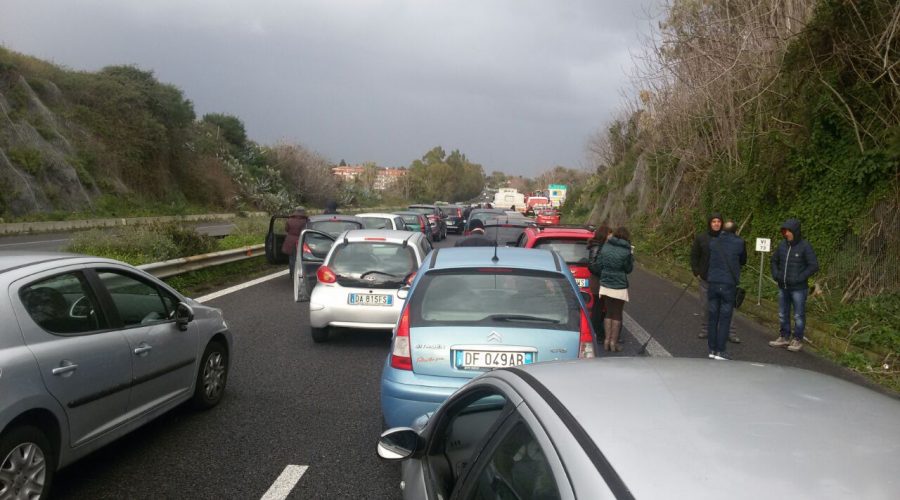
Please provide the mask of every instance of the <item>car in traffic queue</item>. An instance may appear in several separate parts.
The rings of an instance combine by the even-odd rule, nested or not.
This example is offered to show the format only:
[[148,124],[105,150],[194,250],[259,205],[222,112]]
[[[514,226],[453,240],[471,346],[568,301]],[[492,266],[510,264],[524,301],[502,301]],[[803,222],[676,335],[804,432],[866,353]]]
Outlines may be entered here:
[[[324,260],[304,252],[300,259],[313,259],[320,264],[316,273],[317,284],[312,290],[309,300],[310,333],[314,342],[325,342],[328,338],[330,329],[334,327],[391,330],[396,323],[405,302],[405,288],[412,280],[426,255],[431,251],[432,246],[419,232],[384,230],[350,230],[335,237],[325,234],[317,235],[323,239],[333,238],[334,243]],[[316,234],[313,230],[306,230],[301,238]]]
[[410,231],[422,232],[430,242],[434,243],[434,236],[431,224],[426,216],[418,212],[400,211],[394,213],[403,219],[406,225],[406,229]]
[[355,217],[362,219],[364,223],[365,229],[383,229],[390,230],[407,231],[406,223],[402,217],[396,214],[384,213],[360,213],[355,215]]
[[56,471],[136,429],[187,401],[196,408],[207,409],[217,405],[223,396],[230,367],[232,337],[221,311],[190,299],[144,271],[115,260],[73,254],[0,252],[0,343],[0,498],[48,498]]
[[484,238],[495,240],[498,246],[517,246],[521,236],[527,229],[535,227],[534,222],[529,219],[522,216],[514,217],[509,217],[504,215],[496,218],[488,217],[484,222]]
[[408,292],[408,297],[393,332],[390,352],[385,361],[381,381],[381,409],[387,427],[408,426],[419,416],[432,411],[453,392],[474,376],[493,369],[554,360],[567,360],[595,356],[594,336],[582,298],[566,265],[558,255],[547,251],[500,247],[437,248],[427,257]]
[[407,211],[421,213],[427,217],[432,227],[433,235],[433,241],[440,241],[445,239],[447,235],[447,227],[444,220],[445,216],[440,206],[424,204],[416,204],[407,206]]
[[452,232],[456,234],[462,234],[465,224],[465,220],[463,215],[464,211],[464,206],[453,204],[451,205],[443,205],[441,208],[444,214],[444,221],[448,232]]
[[594,298],[591,293],[589,281],[591,274],[588,267],[589,261],[589,252],[588,245],[594,234],[592,229],[588,226],[541,226],[526,228],[518,242],[517,246],[525,248],[545,249],[557,252],[564,259],[581,291],[586,292],[590,298],[587,310],[592,311]]
[[558,210],[554,208],[545,208],[537,211],[536,212],[535,222],[539,225],[556,225],[560,224],[560,215]]
[[465,236],[471,235],[471,225],[474,220],[479,220],[483,223],[490,218],[502,217],[506,215],[504,209],[499,209],[473,208],[470,212],[465,225],[463,232]]
[[317,282],[316,273],[322,261],[330,250],[336,236],[345,231],[365,228],[365,220],[354,216],[339,214],[325,214],[311,216],[300,236],[297,247],[301,258],[296,259],[297,272],[293,272],[294,286],[294,301],[308,299]]
[[794,368],[745,362],[719,363],[687,358],[608,358],[522,366],[485,373],[458,390],[433,414],[418,420],[413,426],[386,430],[377,443],[377,453],[384,459],[401,462],[401,492],[404,499],[478,498],[547,499],[602,498],[687,498],[900,499],[900,417],[900,400],[828,375]]

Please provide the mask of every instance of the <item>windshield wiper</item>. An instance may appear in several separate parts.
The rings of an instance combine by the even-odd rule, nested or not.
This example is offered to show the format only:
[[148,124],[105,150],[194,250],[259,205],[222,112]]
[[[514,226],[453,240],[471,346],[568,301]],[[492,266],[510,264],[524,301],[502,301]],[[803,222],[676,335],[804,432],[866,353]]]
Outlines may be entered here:
[[519,314],[496,314],[488,316],[488,319],[499,321],[532,321],[559,324],[559,320],[535,316]]
[[359,278],[362,279],[366,276],[372,274],[379,274],[393,278],[402,278],[402,276],[392,274],[380,271],[374,270],[370,271],[368,271],[362,274],[361,274]]

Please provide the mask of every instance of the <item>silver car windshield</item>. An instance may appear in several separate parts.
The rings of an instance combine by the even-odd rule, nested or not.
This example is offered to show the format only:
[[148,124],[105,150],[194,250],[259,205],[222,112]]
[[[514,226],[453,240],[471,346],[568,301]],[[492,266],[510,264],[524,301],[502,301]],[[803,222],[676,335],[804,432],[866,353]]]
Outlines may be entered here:
[[521,327],[548,329],[577,330],[579,326],[580,310],[574,290],[568,281],[560,274],[520,270],[487,268],[483,270],[447,273],[428,273],[417,286],[413,297],[412,326],[465,325],[495,326],[499,324]]
[[338,283],[346,286],[401,285],[411,273],[415,272],[418,267],[413,248],[396,243],[372,241],[362,241],[342,244],[335,249],[329,266],[338,278]]

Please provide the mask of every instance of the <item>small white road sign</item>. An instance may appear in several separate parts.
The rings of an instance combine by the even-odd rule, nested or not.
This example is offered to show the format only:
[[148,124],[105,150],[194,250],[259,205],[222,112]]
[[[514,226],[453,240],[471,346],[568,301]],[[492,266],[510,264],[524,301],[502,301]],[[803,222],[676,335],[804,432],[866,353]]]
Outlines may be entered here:
[[770,252],[770,248],[771,240],[767,238],[756,238],[756,251],[761,252]]

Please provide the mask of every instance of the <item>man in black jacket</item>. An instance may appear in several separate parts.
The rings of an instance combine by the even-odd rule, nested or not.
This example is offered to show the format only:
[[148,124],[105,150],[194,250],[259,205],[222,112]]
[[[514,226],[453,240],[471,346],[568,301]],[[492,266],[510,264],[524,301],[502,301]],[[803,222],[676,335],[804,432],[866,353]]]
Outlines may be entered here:
[[471,235],[463,239],[456,242],[455,247],[486,246],[496,246],[496,241],[485,237],[485,231],[483,222],[479,219],[475,219],[469,224]]
[[[819,268],[816,255],[810,244],[802,238],[800,223],[797,219],[789,219],[780,227],[784,239],[771,257],[771,273],[779,288],[779,307],[780,337],[776,340],[768,342],[771,347],[784,347],[793,352],[802,350],[805,321],[805,307],[808,294],[808,280]],[[793,307],[794,329],[793,339],[791,339],[791,307]]]
[[[709,216],[707,230],[698,234],[694,239],[691,251],[691,265],[693,274],[698,279],[699,288],[701,331],[697,338],[708,338],[708,305],[707,298],[709,286],[708,279],[710,248],[710,241],[718,237],[722,230],[723,220],[720,213],[714,212]],[[740,343],[732,323],[729,333],[728,340],[735,343]]]
[[732,320],[737,288],[739,284],[741,267],[747,263],[746,245],[744,241],[735,234],[737,227],[733,221],[728,221],[720,235],[710,241],[710,253],[708,269],[708,328],[709,336],[708,341],[709,357],[718,360],[728,360],[732,358],[726,352],[726,347]]

